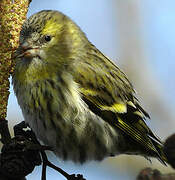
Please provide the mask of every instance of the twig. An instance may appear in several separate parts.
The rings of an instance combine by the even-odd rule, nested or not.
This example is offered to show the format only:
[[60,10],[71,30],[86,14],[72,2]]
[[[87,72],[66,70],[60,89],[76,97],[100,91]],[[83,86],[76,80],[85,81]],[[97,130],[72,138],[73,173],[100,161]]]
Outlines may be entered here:
[[47,174],[43,172],[46,171],[46,167],[48,166],[52,168],[61,174],[68,179],[70,175],[61,169],[62,168],[57,167],[50,162],[49,162],[47,157],[44,151],[42,153],[41,151],[42,161],[43,159],[43,163],[42,176],[43,174],[42,180],[45,180],[46,179],[45,174]]

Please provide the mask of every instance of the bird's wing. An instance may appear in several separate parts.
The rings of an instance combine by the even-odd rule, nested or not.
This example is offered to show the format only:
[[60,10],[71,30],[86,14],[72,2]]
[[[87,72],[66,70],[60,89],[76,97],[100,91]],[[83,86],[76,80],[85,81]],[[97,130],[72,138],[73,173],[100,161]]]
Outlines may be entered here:
[[[134,90],[131,84],[124,73],[113,63],[106,57],[102,54],[94,47],[94,50],[88,51],[87,56],[83,61],[79,61],[75,66],[76,70],[74,75],[75,81],[80,85],[79,90],[82,95],[83,99],[92,111],[102,117],[103,119],[121,130],[148,150],[153,151],[159,155],[160,148],[159,146],[160,140],[153,134],[144,121],[146,117],[150,117],[145,111],[139,104],[137,99],[136,99]],[[111,114],[116,115],[111,117]]]

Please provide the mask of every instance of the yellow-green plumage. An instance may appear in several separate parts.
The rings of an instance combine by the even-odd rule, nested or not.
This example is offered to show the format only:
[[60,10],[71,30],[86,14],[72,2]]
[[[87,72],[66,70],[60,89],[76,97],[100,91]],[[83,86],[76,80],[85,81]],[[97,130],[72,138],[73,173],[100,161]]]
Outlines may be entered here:
[[100,160],[111,155],[122,154],[137,154],[156,157],[163,162],[166,161],[160,140],[156,138],[144,121],[149,116],[139,104],[132,86],[125,74],[111,61],[89,42],[85,35],[76,24],[71,21],[68,17],[57,11],[42,11],[29,18],[25,23],[21,32],[20,41],[20,45],[17,51],[16,65],[13,79],[14,89],[26,120],[39,138],[45,143],[54,147],[56,154],[64,159],[69,159],[78,162],[83,162],[89,160]]

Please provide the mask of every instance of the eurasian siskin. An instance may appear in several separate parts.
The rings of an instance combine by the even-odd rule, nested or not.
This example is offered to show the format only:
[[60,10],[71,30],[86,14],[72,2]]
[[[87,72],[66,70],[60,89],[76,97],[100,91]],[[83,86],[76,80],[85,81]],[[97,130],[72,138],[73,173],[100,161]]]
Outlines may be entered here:
[[57,11],[49,10],[44,10],[33,15],[24,23],[20,36],[20,44],[16,54],[16,65],[13,77],[14,90],[26,121],[35,133],[37,137],[47,145],[53,147],[56,154],[63,159],[82,163],[88,160],[101,160],[109,156],[114,156],[118,154],[136,154],[148,157],[156,157],[163,162],[167,160],[163,152],[161,142],[152,132],[146,124],[144,120],[149,117],[145,110],[140,106],[137,99],[132,85],[126,76],[117,66],[98,50],[95,46],[90,43],[85,35],[77,25],[69,18],[65,15]]

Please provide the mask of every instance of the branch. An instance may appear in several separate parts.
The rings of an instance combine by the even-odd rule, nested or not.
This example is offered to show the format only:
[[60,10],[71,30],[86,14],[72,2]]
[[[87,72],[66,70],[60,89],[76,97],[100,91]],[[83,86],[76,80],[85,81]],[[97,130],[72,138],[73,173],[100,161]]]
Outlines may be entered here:
[[174,180],[175,178],[175,173],[163,174],[159,171],[160,170],[154,169],[154,170],[150,168],[146,168],[142,170],[141,171],[137,177],[137,180]]
[[7,143],[7,144],[11,142],[11,138],[10,133],[8,127],[8,122],[5,120],[0,120],[0,127],[1,141],[3,144]]

